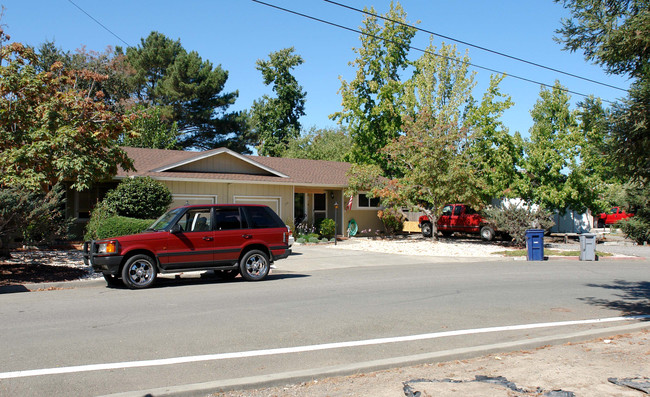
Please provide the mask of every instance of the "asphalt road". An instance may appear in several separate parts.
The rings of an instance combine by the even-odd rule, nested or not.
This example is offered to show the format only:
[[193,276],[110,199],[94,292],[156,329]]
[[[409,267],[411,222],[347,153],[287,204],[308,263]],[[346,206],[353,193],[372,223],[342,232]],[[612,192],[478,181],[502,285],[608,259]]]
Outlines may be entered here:
[[[541,344],[573,334],[639,323],[639,320],[569,324],[565,322],[650,314],[646,301],[650,287],[650,260],[602,260],[594,263],[563,260],[532,262],[505,260],[447,260],[303,247],[293,256],[277,263],[278,267],[266,281],[253,283],[236,280],[228,282],[194,278],[160,282],[155,288],[141,291],[108,288],[101,282],[89,282],[82,288],[0,295],[0,395],[97,395],[154,389],[191,384],[201,384],[238,379],[272,379],[273,374],[336,368],[362,368],[364,362],[376,365],[425,359],[437,352],[458,352],[497,344],[518,343]],[[514,327],[542,323],[554,323],[536,328]],[[199,395],[209,388],[193,388]]]

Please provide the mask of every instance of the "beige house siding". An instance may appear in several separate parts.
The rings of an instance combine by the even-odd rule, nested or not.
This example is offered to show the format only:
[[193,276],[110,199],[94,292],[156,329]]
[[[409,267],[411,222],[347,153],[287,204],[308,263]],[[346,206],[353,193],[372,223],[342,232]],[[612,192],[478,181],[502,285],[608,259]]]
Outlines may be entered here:
[[[219,204],[248,203],[258,203],[268,205],[274,209],[277,209],[264,200],[271,200],[279,202],[278,214],[287,224],[293,217],[293,187],[291,186],[260,184],[240,184],[216,182],[176,181],[160,180],[171,190],[174,200],[173,206],[177,206],[184,205],[186,201],[192,204],[205,203],[209,198],[214,198],[214,203]],[[193,197],[197,200],[195,202],[191,201]]]
[[[381,221],[377,216],[377,210],[353,210],[345,210],[345,230],[351,219],[354,219],[358,226],[358,231],[357,235],[374,235],[377,230],[383,231],[384,227]],[[369,231],[364,234],[363,231]]]

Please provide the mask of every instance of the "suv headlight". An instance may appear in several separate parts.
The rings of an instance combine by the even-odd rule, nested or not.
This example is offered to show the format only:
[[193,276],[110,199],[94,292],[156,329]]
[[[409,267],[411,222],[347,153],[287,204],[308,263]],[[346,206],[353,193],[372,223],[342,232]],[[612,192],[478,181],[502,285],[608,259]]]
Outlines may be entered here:
[[97,253],[100,254],[116,254],[118,251],[118,242],[116,241],[108,241],[106,242],[98,243]]

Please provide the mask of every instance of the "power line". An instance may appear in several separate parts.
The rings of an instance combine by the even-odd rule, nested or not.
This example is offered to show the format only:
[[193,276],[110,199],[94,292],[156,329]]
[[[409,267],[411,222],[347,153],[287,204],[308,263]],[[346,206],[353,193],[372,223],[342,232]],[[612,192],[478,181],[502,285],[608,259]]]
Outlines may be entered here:
[[343,4],[330,0],[324,0],[325,2],[378,18],[407,27],[449,40],[481,50],[514,60],[551,71],[586,81],[611,88],[612,88],[626,92],[630,92],[626,89],[622,88],[595,80],[571,73],[530,61],[501,52],[477,45],[438,33],[437,33],[411,25],[363,10]]
[[[499,71],[498,70],[464,61],[459,59],[452,58],[423,49],[415,47],[409,45],[408,48],[414,50],[450,60],[459,62],[463,64],[494,73],[501,74],[506,76],[552,89],[553,85],[548,84],[524,77]],[[367,33],[332,22],[281,7],[258,0],[251,0],[254,2],[289,13],[346,30],[395,44],[401,44],[393,40],[385,39],[381,37]],[[586,94],[585,94],[560,87],[562,91],[587,98],[591,96]],[[611,101],[603,99],[601,100],[610,104],[615,104]]]
[[99,25],[115,37],[122,42],[128,47],[130,47],[130,45],[124,40],[100,22],[87,12],[71,0],[67,0],[82,12]]

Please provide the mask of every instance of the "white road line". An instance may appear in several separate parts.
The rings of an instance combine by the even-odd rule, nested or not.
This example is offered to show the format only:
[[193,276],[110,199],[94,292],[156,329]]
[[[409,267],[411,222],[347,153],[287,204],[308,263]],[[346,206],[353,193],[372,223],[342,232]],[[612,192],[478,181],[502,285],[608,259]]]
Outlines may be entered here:
[[527,324],[462,330],[383,338],[302,346],[282,348],[202,355],[138,361],[97,364],[27,370],[0,373],[0,379],[5,379],[73,373],[128,368],[172,365],[177,364],[230,359],[255,357],[326,350],[342,348],[415,341],[465,335],[555,327],[604,323],[650,319],[650,315],[640,315],[636,316],[614,317],[609,318],[554,322]]

